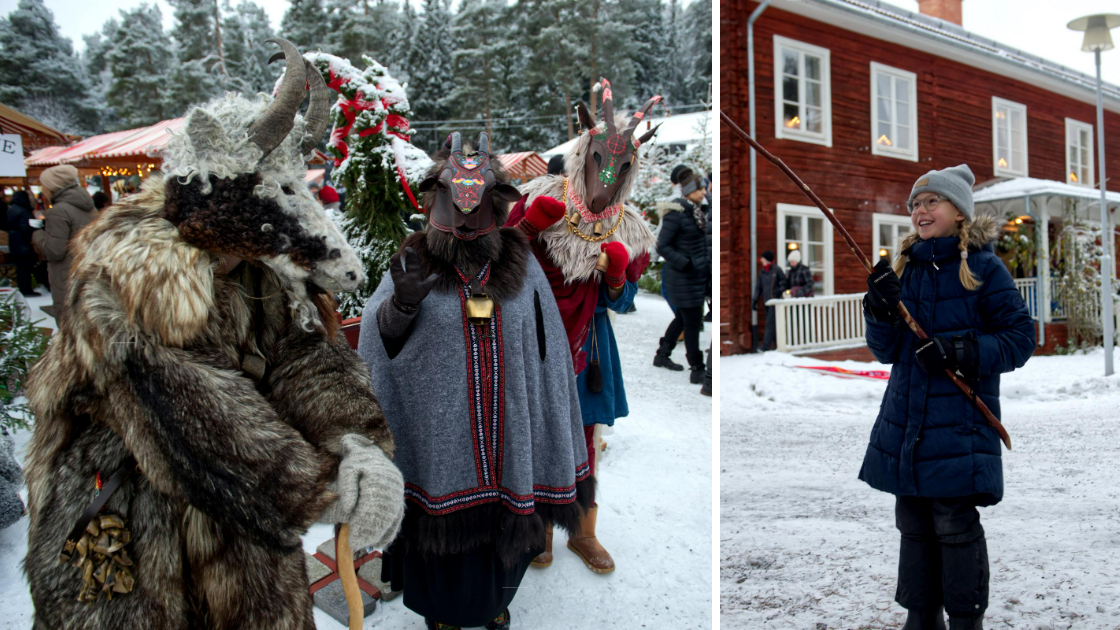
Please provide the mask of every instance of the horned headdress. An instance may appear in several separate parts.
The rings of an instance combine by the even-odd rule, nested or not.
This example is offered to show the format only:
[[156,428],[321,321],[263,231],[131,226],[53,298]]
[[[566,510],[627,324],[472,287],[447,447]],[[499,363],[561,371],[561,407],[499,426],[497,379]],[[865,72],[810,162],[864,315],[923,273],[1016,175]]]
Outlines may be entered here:
[[[303,58],[293,44],[281,38],[266,39],[283,49],[269,60],[286,59],[287,69],[274,97],[259,95],[254,101],[231,93],[195,108],[188,114],[185,129],[173,137],[165,150],[164,171],[167,178],[166,218],[176,226],[182,239],[202,249],[260,262],[274,271],[285,285],[302,325],[307,329],[318,316],[311,297],[325,291],[353,291],[367,280],[361,262],[333,222],[308,190],[304,180],[306,169],[304,158],[323,136],[329,123],[329,91],[318,71]],[[308,89],[311,100],[305,116],[297,114]]]

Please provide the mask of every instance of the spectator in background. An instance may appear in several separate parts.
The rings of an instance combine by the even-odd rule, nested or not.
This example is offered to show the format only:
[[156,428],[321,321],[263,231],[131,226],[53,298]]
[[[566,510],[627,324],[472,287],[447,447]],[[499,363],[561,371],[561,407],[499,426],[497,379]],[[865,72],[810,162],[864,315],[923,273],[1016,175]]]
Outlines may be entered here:
[[707,239],[708,207],[705,202],[704,178],[690,171],[679,178],[682,196],[676,200],[664,215],[658,238],[657,251],[665,261],[663,269],[663,285],[667,291],[669,300],[676,308],[676,316],[665,331],[654,359],[654,366],[681,371],[681,366],[671,361],[670,356],[676,344],[677,336],[683,331],[687,359],[691,370],[690,383],[703,384],[705,365],[704,356],[699,347],[699,334],[702,327],[703,308],[708,290],[712,268]]
[[341,205],[340,198],[338,193],[334,188],[329,185],[325,185],[318,191],[318,199],[325,209],[330,210],[341,210]]
[[[33,289],[32,278],[40,257],[32,246],[33,240],[32,235],[35,230],[30,223],[34,220],[31,199],[26,191],[18,191],[14,195],[6,213],[7,229],[9,240],[9,252],[16,266],[17,282],[21,294],[28,297],[36,297],[42,295]],[[40,283],[49,287],[49,283],[40,278]]]
[[51,291],[53,305],[42,309],[57,319],[61,317],[66,307],[68,275],[72,257],[68,251],[69,242],[79,231],[96,218],[98,213],[90,195],[79,183],[77,168],[70,165],[60,165],[45,170],[40,176],[41,185],[52,205],[44,220],[32,219],[32,227],[39,227],[45,220],[45,229],[35,231],[32,236],[34,244],[48,261]]
[[[770,299],[781,297],[787,286],[787,278],[780,265],[774,264],[775,256],[771,250],[765,250],[759,260],[762,266],[752,292],[751,308],[756,309],[760,298],[763,305]],[[765,331],[760,351],[773,350],[776,343],[776,315],[774,306],[765,306]]]
[[814,281],[811,270],[805,265],[801,263],[802,257],[800,250],[795,249],[789,253],[787,259],[790,265],[790,270],[788,276],[788,284],[790,297],[812,297],[814,290]]
[[100,210],[112,205],[112,201],[111,196],[102,191],[98,191],[91,196],[94,204],[95,209]]
[[563,174],[564,164],[564,156],[561,154],[556,154],[549,161],[547,169],[547,175],[559,175]]
[[321,186],[318,182],[312,182],[308,184],[308,189],[312,196],[318,199]]

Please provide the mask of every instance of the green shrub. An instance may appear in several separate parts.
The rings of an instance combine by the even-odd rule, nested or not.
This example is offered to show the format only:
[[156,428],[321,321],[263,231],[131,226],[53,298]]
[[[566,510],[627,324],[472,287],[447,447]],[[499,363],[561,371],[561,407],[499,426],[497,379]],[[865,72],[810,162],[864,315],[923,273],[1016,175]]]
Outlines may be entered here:
[[26,418],[30,417],[30,411],[25,404],[13,404],[14,399],[21,394],[31,367],[45,351],[48,340],[29,318],[24,303],[12,292],[0,299],[0,407],[4,408],[0,416],[0,425],[14,430],[18,428],[29,429]]

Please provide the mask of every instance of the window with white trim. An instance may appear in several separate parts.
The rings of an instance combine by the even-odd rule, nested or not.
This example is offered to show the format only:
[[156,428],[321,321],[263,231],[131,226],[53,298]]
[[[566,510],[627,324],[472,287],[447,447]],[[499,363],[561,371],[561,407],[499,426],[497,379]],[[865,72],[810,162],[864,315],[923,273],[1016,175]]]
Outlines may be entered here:
[[788,254],[795,249],[801,250],[802,254],[801,264],[805,264],[812,272],[814,280],[814,295],[833,294],[833,229],[819,208],[812,206],[804,206],[779,203],[777,207],[778,218],[777,241],[779,255],[783,257],[780,263],[788,271],[789,266],[787,260]]
[[873,218],[873,263],[877,263],[881,258],[885,258],[893,263],[900,250],[902,240],[913,230],[910,217],[890,214],[874,213]]
[[994,171],[997,176],[1019,176],[1026,177],[1028,173],[1027,156],[1027,111],[1024,105],[993,96],[992,101],[993,140],[993,159]]
[[1066,135],[1066,171],[1065,178],[1068,183],[1090,187],[1094,186],[1093,169],[1093,126],[1067,117],[1065,121]]
[[871,145],[873,154],[892,157],[914,161],[918,161],[917,138],[916,74],[871,61]]
[[830,78],[830,50],[776,35],[774,39],[774,55],[775,63],[774,76],[776,137],[832,146]]

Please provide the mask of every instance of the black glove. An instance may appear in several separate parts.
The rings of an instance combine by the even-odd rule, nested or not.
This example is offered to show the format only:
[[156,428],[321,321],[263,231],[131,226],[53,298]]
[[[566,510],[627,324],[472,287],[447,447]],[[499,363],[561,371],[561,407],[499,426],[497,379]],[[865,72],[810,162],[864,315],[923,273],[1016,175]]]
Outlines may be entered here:
[[976,351],[973,340],[960,336],[950,337],[932,337],[920,342],[915,352],[915,358],[922,369],[931,374],[940,373],[947,369],[957,372],[970,379],[976,377]]
[[891,321],[897,317],[897,305],[901,300],[901,286],[899,278],[891,267],[888,259],[882,258],[875,266],[867,281],[868,291],[865,303],[867,309],[878,322]]
[[405,261],[406,271],[402,266],[400,251],[390,257],[390,271],[394,284],[394,300],[396,305],[407,311],[415,311],[434,286],[438,278],[437,274],[432,274],[426,278],[423,277],[418,255],[411,247],[405,247]]

